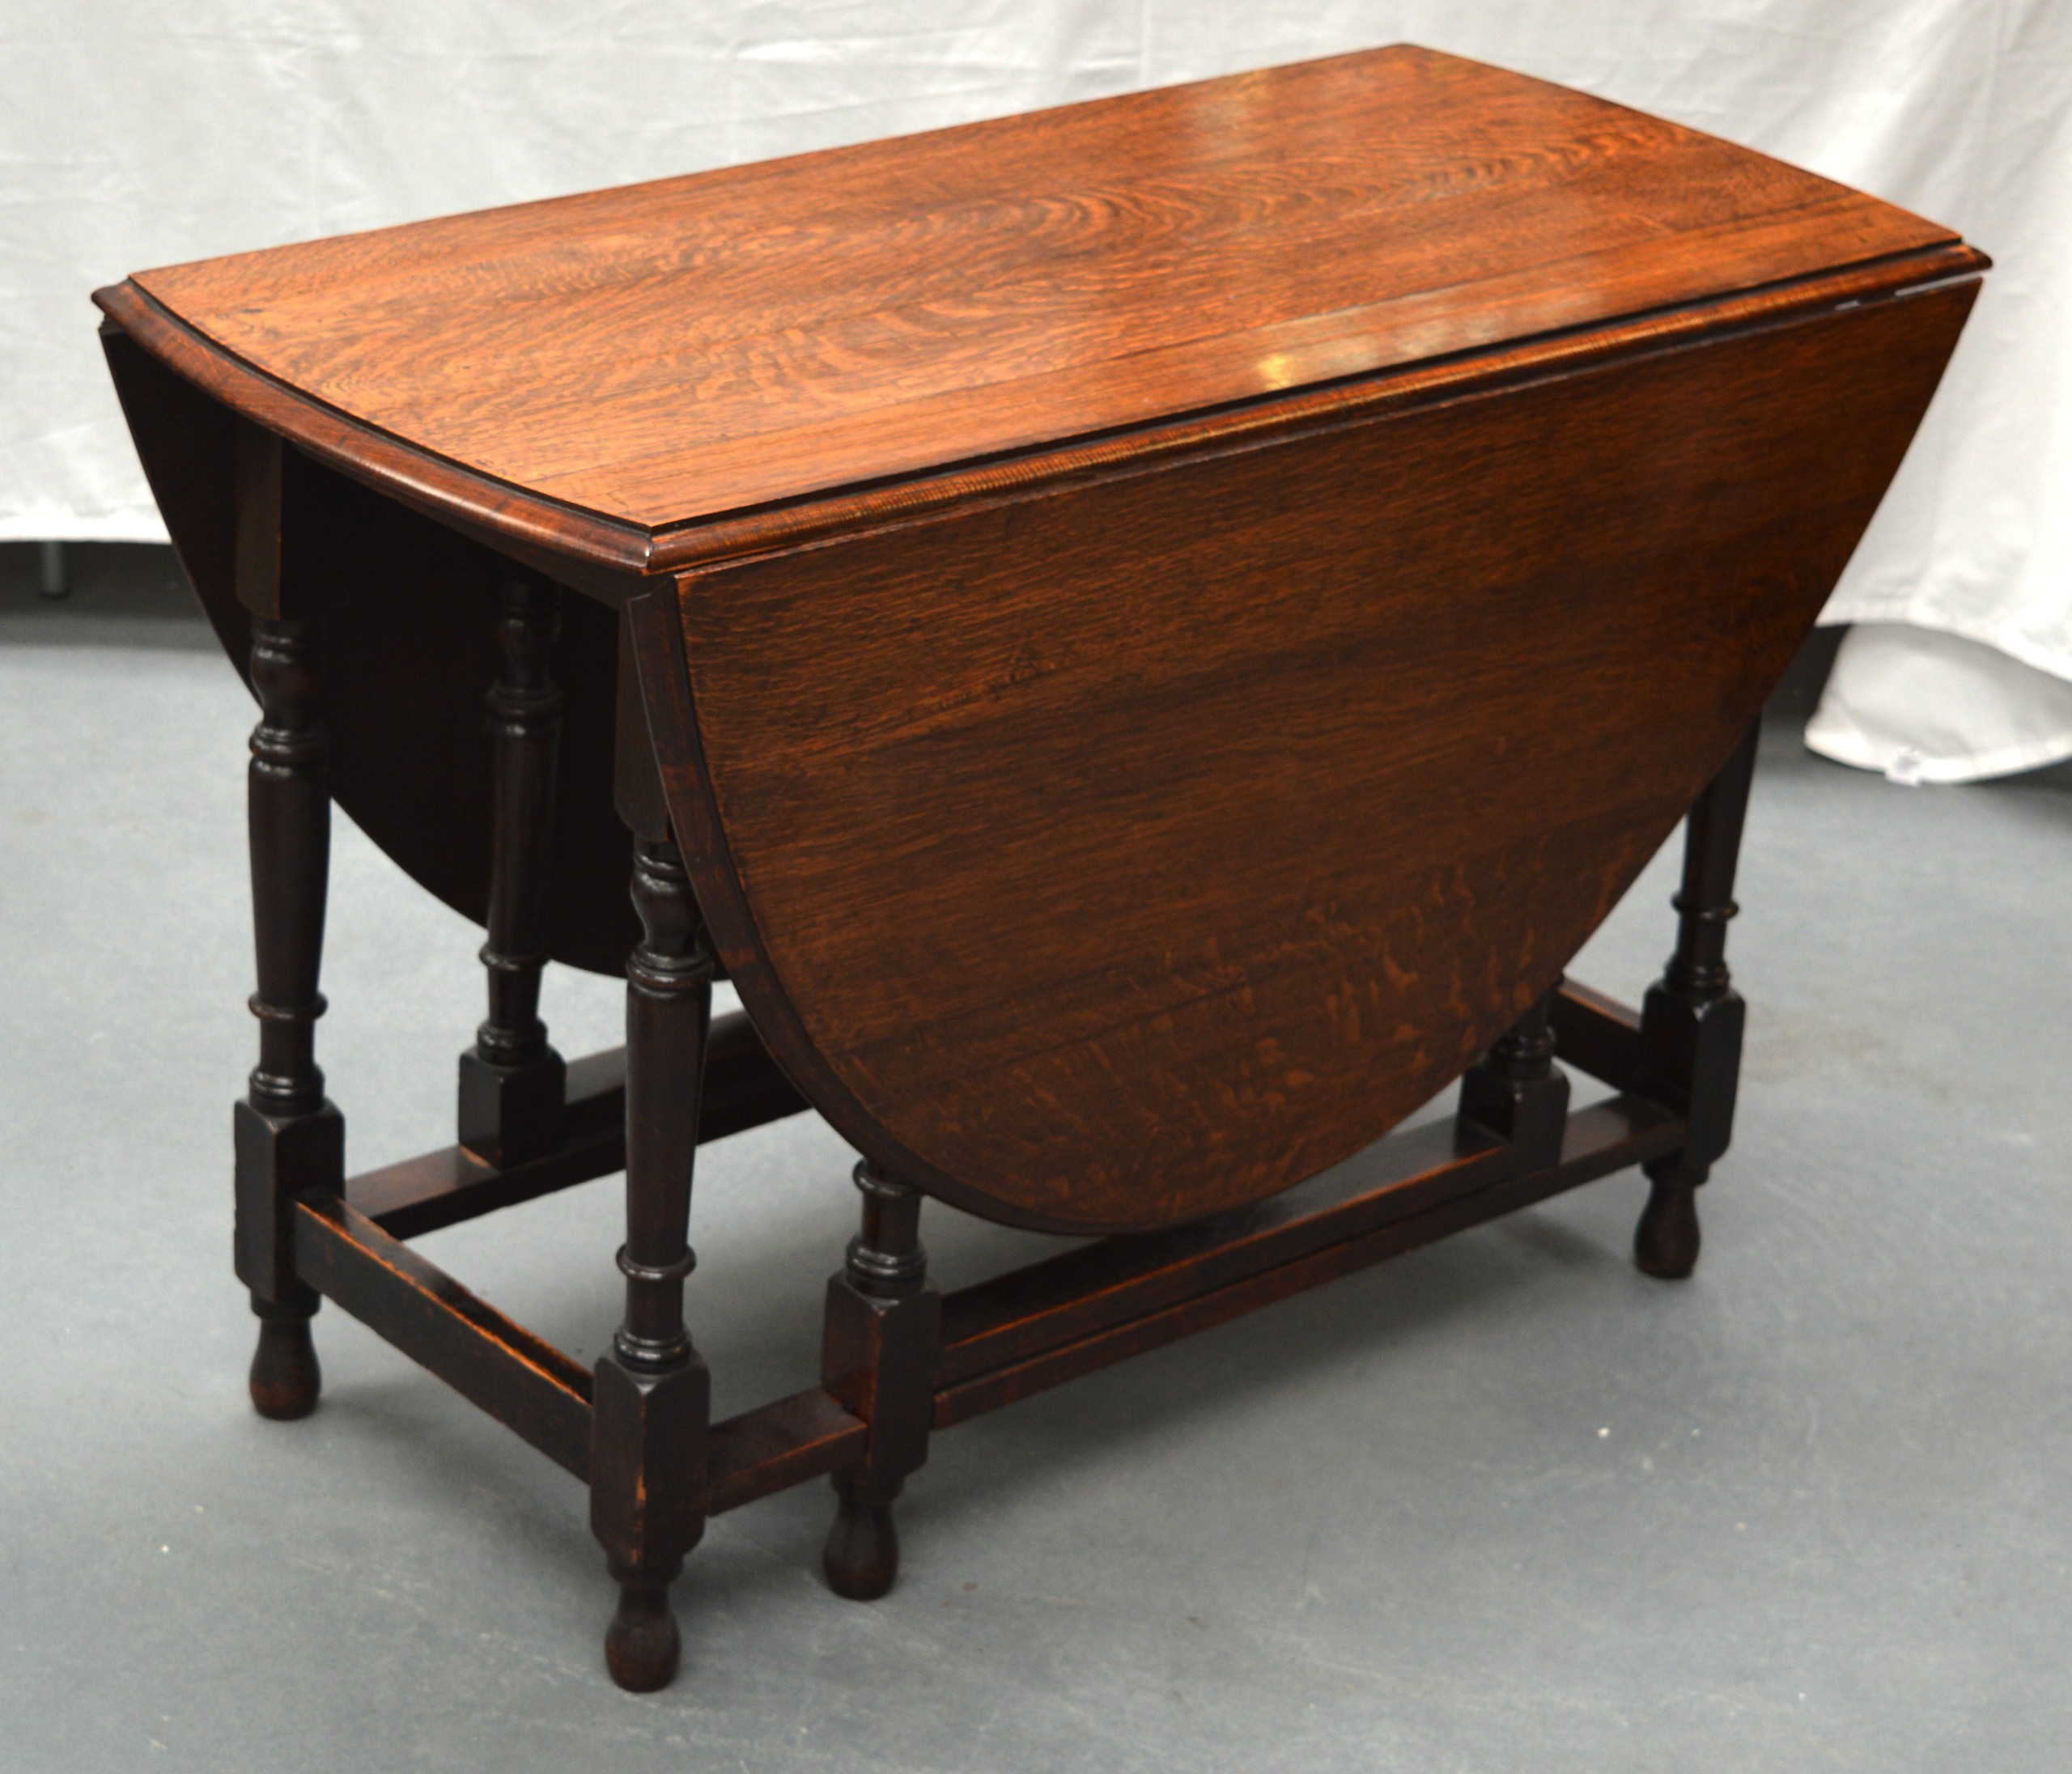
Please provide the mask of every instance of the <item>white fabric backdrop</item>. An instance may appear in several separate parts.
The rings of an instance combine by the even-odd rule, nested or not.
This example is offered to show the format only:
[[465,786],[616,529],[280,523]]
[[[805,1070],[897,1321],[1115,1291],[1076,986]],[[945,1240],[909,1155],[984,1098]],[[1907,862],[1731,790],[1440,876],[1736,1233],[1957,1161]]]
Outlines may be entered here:
[[0,0],[0,538],[162,537],[100,364],[87,291],[136,268],[778,154],[1408,38],[1573,84],[1763,149],[1955,226],[1999,261],[1948,378],[1900,479],[1829,610],[1829,619],[1913,622],[1960,634],[2072,680],[2072,0],[609,0],[588,10],[553,0]]

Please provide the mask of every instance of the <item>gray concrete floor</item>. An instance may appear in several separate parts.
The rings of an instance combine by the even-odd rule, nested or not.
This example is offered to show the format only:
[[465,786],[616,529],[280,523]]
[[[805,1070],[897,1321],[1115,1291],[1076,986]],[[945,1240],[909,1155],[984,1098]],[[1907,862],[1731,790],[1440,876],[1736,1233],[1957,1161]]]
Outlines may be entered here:
[[[680,1588],[686,1672],[658,1697],[613,1691],[597,1649],[610,1598],[577,1485],[332,1308],[318,1320],[325,1403],[305,1424],[263,1424],[243,1398],[253,1325],[228,1273],[228,1106],[251,1059],[240,768],[252,708],[153,551],[88,550],[70,605],[37,605],[26,550],[0,550],[0,1770],[657,1769],[1218,1770],[2063,1769],[2072,1594],[2072,1102],[2061,1061],[2072,1020],[2062,916],[2072,873],[2072,780],[2061,772],[1972,789],[1902,789],[1815,761],[1773,733],[1751,813],[1733,960],[1752,1008],[1739,1143],[1702,1198],[1707,1253],[1691,1284],[1650,1283],[1626,1258],[1642,1184],[1619,1178],[944,1435],[903,1506],[903,1580],[875,1606],[837,1601],[816,1576],[828,1493],[811,1485],[716,1521]],[[475,933],[410,885],[349,827],[338,832],[322,1054],[359,1169],[446,1139],[453,1055],[478,1016]],[[725,1411],[809,1381],[821,1285],[851,1225],[845,1148],[805,1117],[707,1148],[699,1168],[693,1318]],[[607,1181],[425,1241],[434,1257],[523,1321],[588,1358],[614,1322],[616,1188]],[[1662,857],[1590,947],[1577,976],[1636,995],[1667,951],[1672,858]],[[1030,1241],[931,1208],[936,1270],[953,1282],[1020,1259]],[[554,977],[547,1012],[568,1052],[616,1039],[613,985]]]

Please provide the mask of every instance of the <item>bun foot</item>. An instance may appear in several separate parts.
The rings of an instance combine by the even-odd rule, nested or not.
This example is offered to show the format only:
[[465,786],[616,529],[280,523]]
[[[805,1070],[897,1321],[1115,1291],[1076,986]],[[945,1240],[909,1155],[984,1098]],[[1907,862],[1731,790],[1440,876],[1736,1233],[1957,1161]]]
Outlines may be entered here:
[[873,1501],[836,1479],[838,1510],[825,1543],[822,1563],[829,1584],[837,1595],[856,1601],[872,1601],[883,1597],[893,1586],[898,1571],[899,1547],[890,1498]]
[[257,1344],[249,1372],[249,1392],[254,1407],[261,1416],[277,1420],[291,1420],[308,1416],[316,1407],[321,1386],[321,1371],[311,1335],[309,1318],[303,1314],[274,1316],[261,1309]]
[[633,1692],[652,1692],[668,1687],[680,1666],[681,1641],[677,1623],[669,1599],[669,1585],[682,1567],[679,1560],[667,1572],[636,1571],[614,1564],[610,1570],[620,1585],[620,1603],[604,1639],[606,1663],[612,1680],[619,1688]]
[[1700,1232],[1695,1206],[1695,1190],[1705,1176],[1671,1160],[1645,1166],[1651,1184],[1650,1198],[1637,1223],[1634,1246],[1636,1264],[1642,1272],[1659,1280],[1685,1280],[1693,1272],[1700,1250]]

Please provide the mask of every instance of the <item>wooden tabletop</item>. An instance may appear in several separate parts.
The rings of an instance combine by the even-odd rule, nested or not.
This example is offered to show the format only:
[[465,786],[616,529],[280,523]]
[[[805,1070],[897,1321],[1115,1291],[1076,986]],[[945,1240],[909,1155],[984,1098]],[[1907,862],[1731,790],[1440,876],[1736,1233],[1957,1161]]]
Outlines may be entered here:
[[1947,244],[1949,231],[1755,153],[1573,91],[1419,48],[1399,46],[781,160],[141,273],[118,319],[149,316],[372,438],[393,439],[527,494],[652,533],[815,494],[1255,401],[1264,396]]

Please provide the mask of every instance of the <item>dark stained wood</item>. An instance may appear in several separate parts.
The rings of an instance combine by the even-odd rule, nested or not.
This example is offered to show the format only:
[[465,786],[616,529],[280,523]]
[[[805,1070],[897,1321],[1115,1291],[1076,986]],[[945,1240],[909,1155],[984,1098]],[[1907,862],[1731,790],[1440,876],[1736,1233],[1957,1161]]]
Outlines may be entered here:
[[315,1409],[321,1388],[321,1372],[311,1334],[312,1312],[291,1305],[280,1305],[253,1297],[252,1308],[260,1323],[255,1350],[248,1375],[248,1391],[257,1413],[272,1420],[294,1420],[308,1415]]
[[1679,916],[1678,940],[1662,978],[1645,996],[1640,1026],[1637,1072],[1643,1089],[1675,1106],[1686,1119],[1686,1139],[1679,1150],[1645,1166],[1653,1187],[1636,1231],[1636,1261],[1643,1271],[1662,1279],[1683,1279],[1693,1272],[1701,1243],[1694,1194],[1730,1144],[1746,1016],[1745,1002],[1734,989],[1725,957],[1726,925],[1736,913],[1733,886],[1760,737],[1760,724],[1752,724],[1688,814],[1682,887],[1674,901]]
[[[1742,1013],[1722,959],[1754,717],[1868,521],[1934,388],[1987,262],[1942,227],[1689,130],[1458,59],[1398,48],[783,162],[146,274],[99,295],[108,362],[156,495],[212,622],[265,703],[253,802],[265,1050],[239,1123],[239,1263],[263,1323],[254,1400],[288,1415],[316,1395],[308,1318],[321,1288],[584,1476],[619,1600],[606,1665],[628,1688],[666,1683],[680,1653],[669,1589],[710,1513],[825,1474],[841,1499],[825,1563],[842,1594],[881,1594],[897,1568],[891,1503],[939,1428],[1616,1169],[1641,1164],[1655,1184],[1636,1252],[1651,1273],[1687,1273],[1697,1247],[1692,1193],[1730,1134]],[[507,971],[481,1050],[503,1067],[546,1053],[533,996],[540,956],[628,975],[628,1052],[575,1063],[561,1123],[523,1138],[502,1106],[458,1148],[342,1184],[343,1131],[313,1063],[325,768],[342,806],[421,884],[480,922]],[[681,1309],[695,1144],[811,1103],[864,1155],[864,1226],[830,1289],[821,1385],[718,1425]],[[626,1322],[592,1375],[493,1312],[397,1241],[626,1164]],[[1638,1016],[1560,973],[1693,800],[1677,953]],[[940,1301],[926,1284],[919,1190],[1014,1224],[1116,1236]],[[544,627],[535,609],[495,647],[482,612],[515,572],[563,585],[559,770],[545,770]],[[1459,1115],[1345,1159],[1465,1071]],[[1620,1093],[1572,1115],[1551,1047]],[[709,1025],[711,982],[726,969],[753,1021]],[[501,767],[478,710],[503,697]],[[320,743],[314,647],[328,646]]]
[[710,1377],[684,1323],[683,1288],[695,1264],[687,1235],[715,966],[704,926],[675,846],[639,836],[631,886],[643,933],[627,965],[626,1078],[626,1240],[616,1258],[625,1279],[625,1316],[595,1372],[590,1521],[622,1595],[605,1640],[606,1664],[618,1686],[639,1692],[661,1687],[674,1676],[681,1645],[668,1590],[704,1529]]
[[1069,498],[1029,494],[825,546],[684,575],[679,658],[688,694],[648,707],[697,889],[744,999],[779,1063],[851,1142],[883,1168],[979,1213],[1066,1232],[1170,1224],[1260,1198],[1356,1151],[1445,1084],[1551,985],[1743,732],[1827,596],[1905,448],[1972,297],[1968,284],[1604,366],[1494,399],[1448,402],[1078,486]]
[[693,1170],[709,1033],[712,962],[704,926],[674,846],[637,841],[632,893],[645,931],[628,965],[626,1106],[627,1236],[619,1264],[626,1276],[626,1314],[614,1341],[618,1355],[635,1367],[658,1369],[677,1366],[692,1352],[682,1314],[682,1288],[694,1262],[687,1240]]
[[261,618],[253,623],[253,675],[261,703],[261,719],[251,734],[248,804],[257,984],[249,1007],[259,1022],[260,1059],[249,1079],[248,1101],[255,1111],[283,1120],[316,1114],[323,1106],[325,1080],[313,1057],[314,1028],[326,1006],[318,986],[326,911],[329,827],[324,727],[317,709],[323,665],[321,624],[316,618],[278,622]]
[[1570,1089],[1565,1073],[1552,1063],[1556,1042],[1550,1023],[1552,1001],[1560,995],[1558,984],[1536,1002],[1463,1076],[1458,1113],[1463,1121],[1493,1132],[1515,1149],[1518,1161],[1536,1167],[1558,1158],[1568,1109]]
[[[1451,1195],[1417,1212],[1389,1220],[1355,1237],[1331,1240],[1308,1254],[1263,1271],[1241,1270],[1239,1278],[1210,1292],[1187,1294],[1174,1304],[939,1389],[936,1401],[934,1426],[939,1430],[1234,1318],[1658,1155],[1676,1141],[1682,1130],[1676,1117],[1643,1099],[1621,1096],[1589,1106],[1569,1117],[1560,1164],[1514,1173],[1481,1189]],[[1357,1212],[1363,1203],[1345,1203],[1337,1212]]]
[[670,842],[672,828],[647,712],[647,698],[641,679],[639,651],[635,643],[635,630],[643,618],[658,613],[664,596],[652,589],[625,605],[621,613],[616,682],[616,710],[614,802],[622,820],[635,837],[662,844]]
[[555,783],[564,698],[554,673],[553,656],[559,633],[559,590],[550,579],[514,567],[498,580],[495,620],[502,667],[485,700],[493,753],[491,855],[485,943],[479,956],[487,972],[488,1012],[473,1049],[460,1057],[457,1118],[459,1144],[503,1167],[550,1152],[559,1144],[567,1069],[537,1013],[541,981],[547,956]]
[[[220,545],[213,533],[221,520],[227,546],[227,506],[219,513],[212,484],[227,479],[213,451],[175,460],[185,437],[168,432],[155,392],[130,393],[146,385],[140,363],[159,368],[227,422],[241,415],[291,440],[312,460],[378,491],[397,507],[562,578],[608,604],[628,595],[655,550],[652,537],[636,527],[598,519],[503,485],[342,417],[231,358],[127,283],[95,291],[94,299],[131,351],[107,351],[135,440],[182,561],[206,597],[208,579],[196,571],[196,562],[210,561]],[[185,495],[167,499],[160,487]]]
[[337,1197],[313,1195],[296,1203],[295,1220],[296,1261],[303,1279],[578,1478],[588,1478],[591,1437],[591,1377],[578,1363],[508,1319]]
[[1606,325],[1535,335],[1518,344],[1449,354],[1371,376],[1340,380],[1107,435],[1029,450],[933,473],[880,479],[864,486],[657,531],[597,517],[474,473],[401,440],[364,428],[231,358],[128,283],[96,291],[94,299],[126,335],[196,388],[292,439],[316,460],[464,535],[486,542],[614,605],[639,592],[641,574],[662,573],[908,518],[1019,488],[1068,486],[1081,477],[1208,450],[1239,448],[1335,418],[1380,413],[1486,391],[1746,326],[1841,308],[1983,272],[1990,261],[1970,246],[1949,244],[1875,259],[1845,270],[1787,280],[1722,299],[1645,312]]
[[1640,1012],[1577,982],[1565,978],[1552,999],[1550,1019],[1559,1055],[1572,1065],[1620,1091],[1634,1087],[1639,1055]]
[[287,488],[282,445],[269,434],[244,423],[235,435],[235,574],[239,601],[250,613],[250,675],[261,714],[248,741],[248,818],[257,987],[248,1004],[260,1026],[259,1061],[234,1112],[235,1267],[261,1323],[248,1377],[249,1396],[260,1415],[284,1420],[307,1415],[316,1405],[321,1375],[308,1327],[318,1297],[295,1272],[292,1200],[305,1189],[336,1190],[343,1173],[343,1118],[325,1098],[325,1079],[314,1059],[314,1027],[326,1005],[318,989],[327,902],[329,820],[326,739],[321,711],[323,605],[282,582],[281,570]]
[[918,1237],[920,1191],[878,1173],[866,1161],[856,1167],[853,1179],[863,1198],[861,1229],[847,1249],[843,1272],[830,1279],[827,1292],[822,1371],[822,1390],[869,1426],[861,1458],[834,1475],[838,1509],[823,1548],[823,1568],[832,1589],[849,1600],[875,1600],[890,1590],[897,1575],[899,1546],[891,1509],[906,1479],[926,1461],[937,1360],[940,1295],[928,1284],[925,1252]]
[[[102,296],[150,350],[239,411],[248,411],[342,472],[535,564],[547,563],[593,595],[618,601],[643,568],[732,554],[1072,478],[1174,453],[1228,448],[1355,412],[1422,400],[1710,334],[1758,318],[1830,308],[1980,266],[1946,231],[1731,147],[1526,80],[1416,51],[1382,53],[1051,114],[1036,131],[1076,178],[1139,167],[1145,189],[1110,206],[1119,226],[1067,257],[1080,300],[1098,271],[1110,309],[1162,302],[1182,286],[1140,257],[1191,242],[1207,272],[1231,281],[1208,306],[1182,303],[1190,329],[1213,310],[1225,341],[1254,338],[1251,329],[1293,290],[1331,322],[1349,308],[1324,307],[1316,272],[1293,269],[1327,240],[1358,249],[1335,254],[1331,274],[1439,278],[1381,329],[1407,350],[1391,370],[1311,363],[1299,351],[1277,356],[1272,380],[1281,385],[1205,405],[1184,379],[1160,383],[1163,403],[1119,431],[1088,416],[1059,427],[1011,457],[889,474],[881,460],[866,486],[809,494],[800,478],[754,513],[644,527],[586,515],[528,485],[485,480],[414,433],[382,431],[346,418],[343,410],[233,357],[155,303],[135,285]],[[631,232],[613,222],[588,234],[580,216],[660,205],[648,219],[656,240],[719,225],[686,195],[737,183],[743,193],[771,191],[775,234],[745,246],[733,198],[720,202],[728,249],[750,288],[843,306],[857,253],[904,253],[907,277],[959,279],[962,307],[940,326],[889,334],[888,352],[925,380],[975,348],[1010,353],[1015,335],[974,292],[959,210],[939,226],[929,219],[952,199],[957,180],[1002,177],[996,134],[1009,124],[792,163],[774,187],[766,168],[433,225],[461,244],[460,260],[443,257],[412,231],[287,251],[314,253],[287,308],[272,313],[242,285],[240,314],[268,335],[329,350],[343,338],[362,247],[376,252],[393,286],[401,255],[423,253],[409,299],[384,298],[382,324],[448,325],[495,277],[533,275],[521,267],[523,239],[543,244],[537,295],[584,337],[570,372],[594,379],[577,422],[584,437],[602,436],[621,381],[601,367],[635,348],[631,333],[601,352],[587,329],[618,326],[628,307],[664,315],[669,339],[680,343],[689,323],[683,307],[720,290],[705,261],[655,274]],[[359,626],[381,634],[391,666],[414,660],[412,694],[370,705],[367,741],[341,744],[340,800],[415,876],[463,913],[480,918],[487,868],[484,754],[422,729],[469,719],[475,685],[452,681],[456,653],[441,624],[450,575],[395,571],[430,550],[423,535],[352,576],[382,605]],[[633,937],[623,907],[615,903],[626,856],[596,821],[597,797],[575,787],[595,775],[571,755],[558,812],[582,880],[557,889],[553,952],[581,966],[613,971]],[[830,347],[798,380],[758,388],[756,410],[779,427],[764,441],[795,469],[799,429],[819,423],[830,398],[866,414],[868,435],[884,442],[878,363]],[[1506,307],[1501,275],[1477,282],[1465,269],[1478,252],[1503,258],[1520,234],[1521,205],[1534,228],[1557,218],[1583,259],[1532,257],[1516,275],[1556,300],[1595,303],[1594,320],[1547,326]],[[1212,233],[1179,231],[1161,245],[1149,218],[1192,202],[1190,219],[1233,223],[1231,204],[1282,189],[1288,168],[1314,154],[1342,176],[1306,190],[1302,202],[1245,210],[1246,227],[1279,243],[1242,261],[1211,252]],[[814,227],[783,228],[784,192],[821,180],[877,180],[884,202],[874,210],[822,206]],[[1000,229],[995,246],[1040,283],[1060,270],[1058,243],[1042,227]],[[997,292],[1043,337],[1070,342],[1077,323],[1017,306],[1015,271]],[[571,707],[571,753],[609,757],[609,732]],[[1435,315],[1467,303],[1509,316],[1450,338]],[[543,338],[536,328],[513,333],[512,379],[529,388]],[[469,766],[447,772],[396,772],[382,760],[452,752]],[[671,421],[740,412],[700,383],[698,400],[668,407]],[[487,269],[461,291],[439,282],[473,251],[463,237],[478,237]],[[486,411],[472,381],[452,401],[456,422],[475,424]],[[481,328],[467,332],[470,378],[490,376]],[[174,500],[175,535],[203,526],[193,498]],[[335,681],[350,715],[359,673],[342,656]],[[932,448],[962,447],[932,413],[923,427]],[[1163,143],[1149,159],[1100,159],[1110,131],[1130,155]],[[1218,135],[1236,112],[1248,119],[1236,158]],[[571,290],[566,274],[592,244],[601,259]],[[1018,380],[1000,384],[1018,423],[1029,410]],[[1011,219],[1031,185],[983,213]],[[1042,372],[1066,393],[1089,385],[1083,373]],[[206,272],[207,279],[234,280],[249,257]],[[148,458],[164,453],[148,422],[138,435]],[[1149,363],[1132,321],[1128,364]],[[414,744],[386,730],[390,716],[414,725]],[[1271,151],[1259,145],[1285,127],[1300,138]],[[944,229],[954,249],[940,262],[928,256]],[[1729,208],[1730,242],[1708,232]],[[594,668],[572,669],[571,682],[600,685]],[[288,261],[265,254],[261,286]],[[203,561],[213,551],[205,537],[182,553]],[[765,336],[732,324],[727,338],[750,342]],[[511,312],[501,293],[492,299],[499,326]],[[947,170],[917,183],[917,163]],[[688,361],[678,351],[663,373],[677,374]],[[177,465],[154,469],[168,490]]]
[[406,1240],[620,1170],[624,1164],[624,1050],[615,1049],[571,1062],[558,1143],[550,1152],[503,1167],[462,1145],[449,1147],[347,1178],[343,1193],[352,1206],[393,1237]]
[[[491,868],[492,745],[482,727],[482,697],[499,674],[498,641],[482,613],[507,561],[490,549],[289,451],[298,545],[288,562],[291,577],[324,601],[327,613],[325,707],[333,797],[364,831],[422,885],[465,918],[486,923]],[[613,612],[584,597],[566,601],[558,656],[564,699],[553,825],[558,835],[552,862],[547,946],[554,960],[618,976],[639,932],[625,891],[631,842],[612,804],[618,638]],[[104,333],[104,346],[146,472],[186,572],[229,657],[248,678],[249,618],[235,586],[235,415],[118,333]]]
[[[942,1301],[944,1332],[933,1379],[932,1424],[937,1429],[1030,1394],[1035,1375],[1084,1371],[1285,1297],[1301,1275],[1323,1280],[1641,1161],[1678,1140],[1677,1118],[1641,1099],[1621,1097],[1573,1116],[1559,1166],[1520,1174],[1494,1143],[1463,1151],[1452,1127],[1433,1125],[1390,1141],[1378,1182],[1301,1190],[1225,1221],[1166,1233],[1106,1240],[961,1291]],[[584,1477],[592,1377],[577,1363],[512,1323],[344,1202],[317,1199],[298,1204],[298,1254],[306,1279],[575,1474]],[[709,1431],[707,1513],[715,1514],[856,1463],[868,1447],[871,1426],[820,1386],[719,1423]]]
[[201,601],[227,656],[248,676],[250,643],[248,616],[236,598],[235,494],[239,420],[236,413],[149,353],[111,319],[103,319],[98,333],[113,383],[150,488],[189,584],[215,587],[215,596]]
[[1682,885],[1673,902],[1679,917],[1677,942],[1661,980],[1650,987],[1643,1002],[1640,1023],[1638,1073],[1644,1088],[1684,1112],[1690,1124],[1684,1161],[1701,1171],[1728,1149],[1731,1131],[1746,1004],[1733,987],[1725,957],[1726,927],[1739,909],[1731,896],[1760,739],[1760,726],[1752,723],[1688,814]]
[[[624,1167],[624,1049],[613,1049],[571,1062],[561,1141],[555,1151],[502,1169],[463,1147],[451,1147],[350,1178],[344,1186],[348,1200],[393,1237],[407,1239],[613,1173]],[[697,1136],[701,1144],[806,1110],[807,1103],[770,1059],[748,1018],[737,1012],[715,1020],[709,1040]]]
[[136,284],[221,349],[338,412],[508,485],[648,528],[1094,432],[1951,242],[1950,231],[1778,163],[1603,101],[1432,52],[1401,46],[804,157],[141,274]]
[[949,1387],[1047,1350],[1159,1312],[1255,1273],[1308,1256],[1324,1246],[1488,1186],[1517,1168],[1506,1146],[1487,1135],[1446,1124],[1431,1124],[1393,1136],[1360,1164],[1318,1178],[1255,1205],[1169,1231],[1106,1238],[950,1294],[944,1301],[938,1385]]
[[864,1449],[869,1427],[817,1386],[712,1426],[707,1441],[707,1514],[717,1514],[852,1464]]

